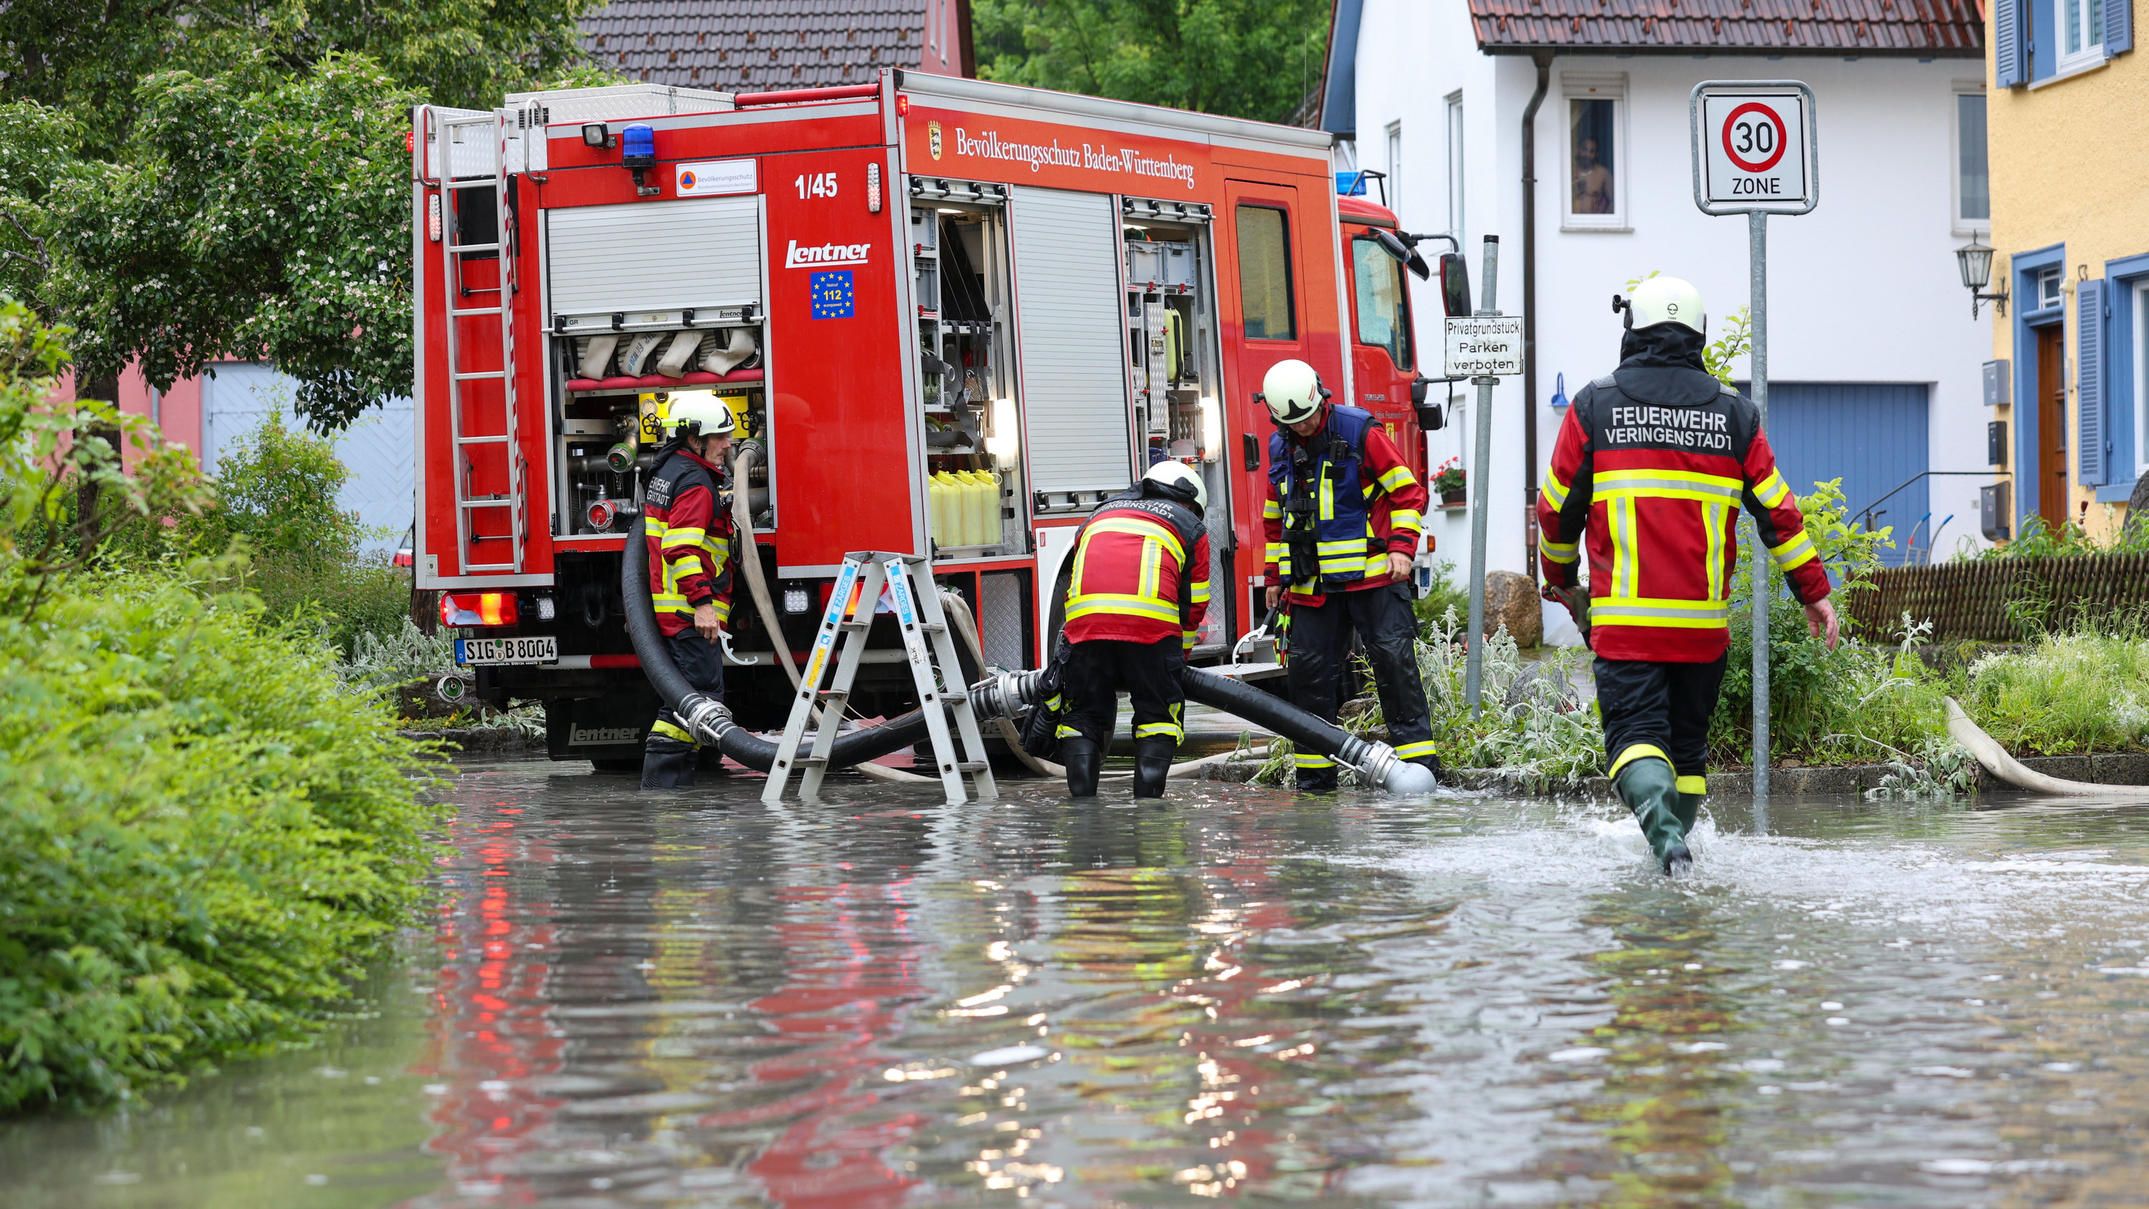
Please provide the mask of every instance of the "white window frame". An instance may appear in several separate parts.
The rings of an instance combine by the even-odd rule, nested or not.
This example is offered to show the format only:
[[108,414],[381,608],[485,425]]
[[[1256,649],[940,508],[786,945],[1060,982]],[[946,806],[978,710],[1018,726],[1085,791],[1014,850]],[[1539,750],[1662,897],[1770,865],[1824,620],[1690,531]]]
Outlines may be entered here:
[[[1578,232],[1630,232],[1627,179],[1631,165],[1632,142],[1629,133],[1626,73],[1563,73],[1562,82],[1561,142],[1558,153],[1562,230]],[[1613,212],[1609,214],[1574,214],[1572,181],[1574,144],[1573,103],[1577,101],[1607,101],[1613,105],[1614,143],[1612,173]]]
[[[2063,266],[2049,266],[2038,271],[2035,280],[2036,295],[2034,309],[2041,311],[2061,306],[2065,299],[2065,278]],[[2051,287],[2048,294],[2047,284]]]
[[1464,111],[1462,91],[1458,90],[1445,97],[1447,176],[1447,231],[1459,241],[1464,241],[1465,205]]
[[1964,216],[1961,110],[1961,98],[1969,95],[1986,96],[1983,80],[1956,80],[1953,85],[1950,97],[1950,117],[1952,161],[1950,174],[1951,186],[1951,220],[1953,233],[1958,236],[1989,233],[1991,229],[1990,211],[1991,197],[1990,124],[1991,118],[1990,101],[1987,97],[1987,216],[1981,220]]
[[[2057,54],[2054,60],[2056,74],[2063,74],[2098,65],[2106,61],[2102,40],[2090,43],[2089,34],[2092,6],[2101,11],[2107,0],[2053,0],[2053,19]],[[2080,49],[2071,53],[2066,48],[2070,35],[2077,37],[2083,42]],[[2074,28],[2069,28],[2069,5],[2076,5]]]
[[1386,124],[1384,130],[1385,169],[1387,176],[1388,208],[1400,218],[1402,211],[1402,195],[1401,190],[1403,162],[1402,124],[1400,120]]
[[2133,332],[2129,334],[2133,342],[2132,355],[2137,476],[2149,475],[2149,279],[2137,279],[2130,287],[2133,291]]

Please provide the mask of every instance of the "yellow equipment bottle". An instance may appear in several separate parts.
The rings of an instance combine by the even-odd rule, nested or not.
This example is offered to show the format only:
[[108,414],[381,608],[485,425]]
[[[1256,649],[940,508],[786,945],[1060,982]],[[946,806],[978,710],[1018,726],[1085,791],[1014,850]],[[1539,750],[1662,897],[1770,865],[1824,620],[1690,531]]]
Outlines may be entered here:
[[948,472],[942,471],[929,476],[929,492],[932,538],[938,545],[949,546],[960,544],[951,528],[952,503],[956,489]]
[[999,481],[996,473],[985,471],[972,471],[978,489],[973,497],[972,544],[980,546],[994,546],[999,544],[1001,535]]

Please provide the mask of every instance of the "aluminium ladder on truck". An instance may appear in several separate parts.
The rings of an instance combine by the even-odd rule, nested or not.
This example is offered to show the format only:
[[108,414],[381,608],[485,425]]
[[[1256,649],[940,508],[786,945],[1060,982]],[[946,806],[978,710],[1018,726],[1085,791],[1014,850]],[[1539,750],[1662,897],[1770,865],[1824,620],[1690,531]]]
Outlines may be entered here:
[[[441,256],[447,293],[444,322],[453,492],[460,573],[523,571],[528,521],[524,498],[524,460],[516,443],[518,425],[512,307],[516,287],[515,246],[510,220],[506,156],[507,118],[496,112],[443,113],[427,107],[438,155],[442,216]],[[494,230],[491,242],[464,243],[458,193],[479,189],[492,191]],[[493,319],[498,325],[499,369],[475,369],[467,360],[472,351],[459,336],[459,319]],[[501,390],[500,425],[496,429],[472,418],[467,383],[498,381]],[[488,144],[489,174],[459,175],[455,151],[467,133],[483,135]],[[505,471],[505,492],[479,493],[474,484],[478,460],[497,445]],[[466,285],[466,259],[488,255],[497,267],[497,285],[472,287]],[[479,532],[478,513],[505,511],[505,532]],[[506,558],[478,559],[476,547],[481,542],[507,544]],[[461,306],[463,300],[491,295],[493,305]]]
[[[929,735],[934,763],[952,806],[967,801],[964,774],[973,775],[979,800],[996,799],[996,784],[987,759],[975,709],[961,671],[937,590],[921,596],[916,588],[918,573],[931,585],[929,560],[918,556],[875,552],[847,553],[798,686],[798,693],[762,794],[765,803],[780,803],[792,771],[800,773],[799,799],[815,801],[828,768],[829,757],[884,586],[889,592]],[[809,721],[818,706],[823,713],[807,754],[800,754]],[[824,690],[820,682],[833,666],[833,683]],[[947,712],[954,714],[955,734],[950,734]]]

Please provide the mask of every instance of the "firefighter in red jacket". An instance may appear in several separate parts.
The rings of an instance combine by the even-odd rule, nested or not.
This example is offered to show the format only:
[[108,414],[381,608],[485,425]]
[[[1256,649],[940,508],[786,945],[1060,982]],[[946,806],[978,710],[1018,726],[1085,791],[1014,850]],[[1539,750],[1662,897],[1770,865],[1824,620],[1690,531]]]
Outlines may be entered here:
[[[1265,507],[1267,603],[1274,609],[1281,595],[1288,606],[1288,684],[1293,704],[1333,723],[1336,717],[1354,629],[1370,661],[1385,719],[1398,757],[1440,772],[1415,653],[1416,626],[1409,583],[1428,497],[1381,424],[1363,409],[1328,403],[1329,393],[1310,364],[1295,359],[1278,362],[1265,375],[1262,397],[1277,427],[1268,444],[1270,491]],[[1331,757],[1299,752],[1295,757],[1297,787],[1304,792],[1333,791],[1338,775]]]
[[1117,692],[1131,695],[1136,752],[1133,797],[1161,798],[1173,754],[1183,737],[1184,692],[1179,675],[1208,608],[1210,549],[1204,518],[1207,492],[1199,476],[1182,463],[1166,460],[1153,466],[1133,489],[1104,501],[1078,533],[1066,576],[1064,637],[1068,646],[1060,658],[1060,694],[1065,704],[1056,733],[1072,796],[1095,796],[1105,751],[1116,726]]
[[1754,516],[1758,531],[1806,612],[1812,632],[1834,647],[1839,631],[1827,576],[1750,401],[1720,384],[1704,367],[1705,314],[1699,292],[1682,280],[1656,276],[1615,304],[1627,321],[1619,368],[1581,390],[1564,420],[1537,505],[1545,596],[1578,609],[1577,572],[1586,533],[1589,572],[1586,632],[1596,656],[1594,672],[1605,734],[1609,774],[1667,874],[1692,863],[1685,841],[1706,793],[1707,731],[1725,670],[1728,639],[1726,600],[1737,557],[1734,524],[1741,505]]
[[[736,423],[729,407],[710,393],[675,394],[665,419],[675,432],[644,487],[644,530],[649,549],[650,587],[655,614],[672,660],[694,689],[720,700],[723,690],[722,636],[730,611],[735,523],[720,503],[718,487]],[[661,708],[646,740],[642,789],[683,788],[693,785],[700,744],[668,707]]]

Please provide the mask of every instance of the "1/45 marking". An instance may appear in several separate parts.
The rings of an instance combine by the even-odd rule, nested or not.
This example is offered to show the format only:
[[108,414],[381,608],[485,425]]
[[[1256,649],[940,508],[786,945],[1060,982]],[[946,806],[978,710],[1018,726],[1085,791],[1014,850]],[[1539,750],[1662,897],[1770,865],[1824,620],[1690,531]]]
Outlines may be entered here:
[[832,171],[813,174],[801,174],[797,176],[794,183],[800,200],[811,198],[835,198],[839,192],[836,173]]

